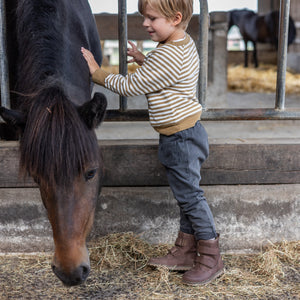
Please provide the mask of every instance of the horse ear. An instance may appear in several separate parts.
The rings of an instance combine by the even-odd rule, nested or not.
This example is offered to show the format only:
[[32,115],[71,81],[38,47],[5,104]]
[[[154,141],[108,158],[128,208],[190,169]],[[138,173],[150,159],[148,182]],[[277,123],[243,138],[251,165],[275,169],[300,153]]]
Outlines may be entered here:
[[24,130],[26,123],[26,118],[24,114],[22,112],[14,110],[11,110],[1,106],[0,109],[0,115],[7,124],[12,126],[18,129],[18,128]]
[[89,129],[93,129],[97,127],[102,122],[104,118],[107,105],[107,100],[104,94],[100,93],[95,93],[93,98],[89,101],[82,105],[82,106],[78,107],[78,111],[80,115],[88,127]]

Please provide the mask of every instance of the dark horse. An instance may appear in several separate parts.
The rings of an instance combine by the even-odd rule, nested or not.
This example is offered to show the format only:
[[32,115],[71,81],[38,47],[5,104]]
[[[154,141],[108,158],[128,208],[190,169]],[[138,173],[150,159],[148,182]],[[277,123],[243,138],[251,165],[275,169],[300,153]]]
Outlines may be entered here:
[[[268,43],[273,45],[278,49],[279,18],[279,11],[273,11],[265,15],[258,15],[253,11],[245,9],[241,10],[233,10],[229,11],[229,16],[228,31],[234,24],[238,27],[243,38],[245,45],[245,57],[244,66],[247,67],[248,65],[248,51],[247,46],[249,41],[253,42],[253,60],[255,67],[258,67],[257,52],[256,43]],[[290,16],[289,20],[289,24],[288,45],[289,45],[295,40],[296,34],[296,30],[294,22]]]
[[88,67],[81,54],[80,47],[84,46],[96,54],[97,61],[101,65],[101,53],[100,42],[94,19],[87,0],[7,0],[8,38],[9,60],[12,88],[13,106],[19,110],[11,110],[1,107],[0,114],[6,122],[21,129],[20,148],[20,169],[24,174],[32,176],[39,186],[42,200],[46,208],[53,231],[55,250],[52,266],[54,273],[67,285],[77,285],[86,280],[90,270],[89,256],[86,244],[86,238],[92,226],[97,198],[99,194],[102,171],[102,162],[94,129],[103,119],[107,103],[104,95],[96,93],[91,100],[91,85]]

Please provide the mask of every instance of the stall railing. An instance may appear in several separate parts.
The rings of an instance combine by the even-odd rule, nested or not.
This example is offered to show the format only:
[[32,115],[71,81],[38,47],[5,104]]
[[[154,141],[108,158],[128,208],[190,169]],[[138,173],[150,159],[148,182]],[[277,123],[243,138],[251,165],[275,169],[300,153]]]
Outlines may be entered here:
[[[198,93],[199,101],[203,107],[202,120],[269,120],[273,119],[278,120],[295,120],[300,119],[300,109],[296,108],[285,108],[285,83],[286,77],[287,55],[288,27],[289,20],[290,0],[281,0],[280,4],[279,37],[277,70],[277,81],[275,105],[274,108],[224,109],[206,109],[206,102],[207,83],[208,73],[208,42],[209,20],[208,4],[207,0],[200,0],[200,13],[199,17],[200,31],[200,35],[198,45],[200,60],[200,67],[198,87]],[[148,114],[147,110],[135,109],[123,109],[128,106],[126,97],[120,97],[120,110],[107,110],[106,120],[113,121],[143,121],[148,119]],[[126,76],[127,72],[126,54],[127,44],[127,14],[126,10],[127,4],[126,0],[119,0],[119,27],[122,27],[122,32],[119,36],[120,62],[120,73]]]

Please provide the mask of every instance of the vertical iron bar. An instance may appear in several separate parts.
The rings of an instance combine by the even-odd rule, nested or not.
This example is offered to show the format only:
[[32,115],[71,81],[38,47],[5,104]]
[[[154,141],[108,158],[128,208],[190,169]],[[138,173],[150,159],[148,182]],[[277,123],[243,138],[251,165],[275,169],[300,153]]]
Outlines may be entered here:
[[288,35],[289,27],[289,20],[290,0],[281,0],[280,5],[280,12],[279,33],[278,50],[277,73],[276,99],[275,109],[283,110],[285,105],[285,84],[286,78],[287,56]]
[[9,84],[8,63],[7,53],[6,32],[6,23],[5,4],[5,0],[0,0],[0,65],[1,87],[1,105],[7,108],[10,108],[10,103]]
[[[119,47],[119,73],[125,76],[127,75],[127,41],[128,37],[127,30],[127,1],[125,0],[119,0],[118,3],[118,25]],[[124,112],[125,111],[127,110],[127,97],[123,96],[119,96],[120,106],[120,111]]]
[[199,101],[205,111],[206,107],[206,97],[207,87],[208,65],[208,40],[209,24],[209,20],[208,7],[207,0],[200,0],[200,18],[199,22],[200,26],[200,31],[198,43],[199,51],[200,63],[200,67],[198,87],[198,93]]

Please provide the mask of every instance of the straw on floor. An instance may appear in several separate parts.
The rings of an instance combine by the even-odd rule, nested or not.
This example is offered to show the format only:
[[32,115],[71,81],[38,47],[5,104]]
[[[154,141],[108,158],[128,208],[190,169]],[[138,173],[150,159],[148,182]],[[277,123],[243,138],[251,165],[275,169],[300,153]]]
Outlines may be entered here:
[[275,245],[271,243],[259,253],[251,255],[222,255],[227,269],[225,274],[213,282],[204,286],[192,286],[184,285],[181,281],[182,272],[171,272],[164,268],[154,269],[145,265],[150,256],[156,256],[166,253],[169,245],[150,245],[132,233],[119,233],[109,235],[100,239],[94,244],[90,246],[92,271],[85,284],[81,286],[68,288],[63,286],[52,272],[50,266],[51,256],[47,254],[8,256],[0,256],[0,299],[151,299],[236,299],[300,299],[300,242],[284,242]]
[[[271,93],[276,93],[277,71],[277,66],[271,65],[262,64],[257,68],[251,67],[245,68],[241,65],[230,65],[228,68],[228,80],[227,78],[228,86],[228,90],[234,92],[248,92]],[[286,77],[286,94],[300,94],[300,74],[295,73],[291,70],[287,70]]]

